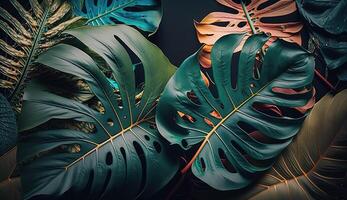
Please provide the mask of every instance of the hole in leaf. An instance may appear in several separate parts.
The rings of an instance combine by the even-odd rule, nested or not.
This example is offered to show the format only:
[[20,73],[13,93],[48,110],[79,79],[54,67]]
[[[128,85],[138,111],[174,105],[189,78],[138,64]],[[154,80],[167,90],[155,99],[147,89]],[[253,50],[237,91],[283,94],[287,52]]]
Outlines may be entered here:
[[210,112],[210,115],[218,119],[222,119],[222,117],[218,111],[214,110],[215,111]]
[[79,153],[81,150],[81,146],[78,144],[70,144],[64,145],[66,144],[62,145],[61,144],[60,148],[62,152],[75,153]]
[[113,0],[107,0],[107,7],[108,7],[112,4]]
[[155,149],[159,154],[161,152],[162,148],[160,144],[158,142],[154,141],[153,144]]
[[112,119],[108,119],[107,122],[108,125],[112,127],[113,125],[114,127],[114,123]]
[[248,22],[240,22],[240,24],[239,22],[237,26],[240,28],[244,27],[247,23]]
[[259,131],[253,131],[248,134],[248,135],[257,141],[265,144],[273,144],[282,143],[283,141],[272,138],[269,137],[264,134],[263,134]]
[[220,106],[223,110],[224,108],[224,104],[222,103],[221,102]]
[[239,144],[232,140],[231,143],[236,150],[242,155],[245,155],[246,153],[242,147],[241,149],[241,146]]
[[214,127],[214,125],[212,121],[205,117],[204,120],[204,122],[208,125],[212,127]]
[[192,123],[196,122],[196,119],[193,117],[180,111],[177,111],[177,113],[179,116],[180,117],[185,121]]
[[150,139],[151,138],[147,135],[145,135],[144,137],[148,142]]
[[205,171],[206,167],[206,166],[205,162],[203,158],[200,158],[200,164],[203,171]]
[[111,152],[107,152],[106,157],[106,164],[108,165],[112,165],[113,161],[113,157]]
[[188,147],[188,143],[186,139],[182,139],[181,143],[183,147],[187,148]]
[[143,188],[145,185],[147,177],[147,173],[146,167],[147,169],[145,154],[141,146],[135,141],[134,140],[133,145],[140,160],[142,168],[141,181],[140,188],[139,186],[139,191],[136,193],[139,194],[143,189]]
[[216,22],[212,23],[212,25],[221,26],[219,27],[224,27],[228,26],[229,22]]
[[199,100],[194,92],[195,91],[190,90],[192,91],[187,92],[187,96],[194,104],[201,105],[200,101]]
[[283,113],[281,109],[277,106],[276,105],[264,104],[257,102],[256,102],[252,104],[252,107],[258,111],[265,114],[276,117],[282,117],[283,115]]
[[127,162],[127,161],[125,149],[122,147],[121,146],[120,151],[121,153],[125,163],[126,166]]
[[280,0],[269,0],[267,1],[266,1],[260,4],[257,8],[257,10],[261,10],[266,8],[266,7],[270,6],[279,1]]
[[253,126],[249,125],[249,124],[242,121],[238,121],[240,122],[237,122],[237,124],[239,127],[240,128],[244,131],[248,133],[252,132],[256,130]]
[[219,147],[218,152],[219,156],[222,163],[225,169],[231,173],[237,173],[236,169],[234,167],[231,163],[227,158],[224,151],[220,148]]

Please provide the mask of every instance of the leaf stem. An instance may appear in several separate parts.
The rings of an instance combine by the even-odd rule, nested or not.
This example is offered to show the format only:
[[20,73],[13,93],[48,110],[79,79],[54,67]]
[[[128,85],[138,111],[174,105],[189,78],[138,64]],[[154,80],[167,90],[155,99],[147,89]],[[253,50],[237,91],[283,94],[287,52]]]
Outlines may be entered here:
[[252,31],[252,34],[256,34],[257,32],[255,28],[252,20],[247,9],[245,4],[244,4],[243,0],[241,0],[241,2],[242,8],[244,12],[248,23]]
[[322,81],[324,81],[322,82],[326,84],[325,85],[329,87],[332,91],[336,91],[336,88],[324,77],[319,73],[321,72],[319,72],[315,69],[314,71],[316,76]]

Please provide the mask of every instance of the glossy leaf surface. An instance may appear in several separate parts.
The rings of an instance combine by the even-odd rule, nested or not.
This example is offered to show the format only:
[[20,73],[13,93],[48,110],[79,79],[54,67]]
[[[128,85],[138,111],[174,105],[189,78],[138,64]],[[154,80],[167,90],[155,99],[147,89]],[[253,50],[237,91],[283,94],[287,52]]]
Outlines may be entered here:
[[29,0],[31,7],[31,11],[27,10],[16,0],[9,0],[20,17],[19,19],[11,15],[7,10],[0,8],[0,29],[5,33],[3,38],[0,39],[0,49],[4,54],[0,54],[0,90],[17,112],[21,109],[22,92],[26,83],[30,78],[35,68],[33,64],[37,56],[60,41],[59,35],[65,30],[75,24],[80,24],[80,17],[71,18],[70,6],[65,0],[46,0],[41,3],[37,0]]
[[[265,54],[259,80],[253,77],[253,66],[256,61],[256,55],[270,38],[264,35],[254,35],[248,38],[243,46],[237,66],[231,66],[232,54],[246,35],[232,34],[223,37],[214,45],[211,56],[214,81],[216,85],[216,91],[213,91],[205,85],[200,73],[198,52],[184,62],[173,77],[168,83],[159,102],[156,119],[158,128],[161,134],[173,144],[179,145],[186,150],[192,148],[197,149],[195,154],[187,165],[181,172],[185,173],[191,167],[194,175],[216,189],[221,190],[232,190],[244,187],[254,180],[253,175],[263,172],[271,167],[277,155],[288,145],[299,130],[308,110],[312,107],[314,102],[311,98],[314,94],[314,90],[311,86],[313,75],[314,64],[312,56],[297,45],[278,40],[271,44]],[[261,109],[265,106],[274,108],[277,112],[265,112]],[[237,75],[233,76],[231,71],[237,68]],[[281,110],[282,114],[278,114]]]
[[[200,57],[201,63],[204,67],[210,67],[210,54],[213,44],[220,38],[225,35],[237,33],[245,33],[249,36],[253,34],[263,32],[275,37],[268,41],[268,45],[276,38],[278,38],[301,45],[301,38],[300,31],[303,26],[297,17],[289,21],[284,20],[297,11],[295,1],[293,0],[269,1],[265,0],[251,1],[247,3],[246,1],[223,0],[216,0],[221,4],[230,8],[230,13],[222,12],[213,12],[209,14],[200,22],[196,22],[195,25],[199,42],[206,45],[202,49]],[[247,37],[245,37],[239,48],[236,48],[235,51],[239,51],[241,49],[244,42]]]
[[310,33],[315,49],[319,52],[323,59],[329,70],[337,74],[338,78],[343,81],[347,81],[347,41],[346,37],[347,31],[347,1],[332,1],[310,0],[307,1],[297,0],[298,9],[304,20]]
[[[37,81],[33,81],[25,93],[23,111],[19,118],[20,132],[30,132],[18,145],[18,161],[22,166],[21,171],[24,199],[28,199],[40,195],[60,196],[67,192],[71,199],[86,197],[93,199],[112,199],[116,196],[121,199],[134,199],[148,197],[165,185],[177,171],[178,167],[174,154],[170,154],[165,142],[160,136],[155,126],[154,117],[156,102],[166,83],[175,70],[171,64],[158,47],[148,41],[138,32],[134,29],[124,25],[91,27],[83,27],[65,32],[80,41],[72,44],[60,44],[52,48],[37,59],[39,63],[58,71],[76,76],[86,81],[94,95],[95,105],[91,102],[85,103],[56,94]],[[137,57],[141,61],[144,71],[144,87],[137,87],[130,54]],[[92,124],[91,131],[58,126],[74,120],[81,128],[86,124]],[[112,78],[119,85],[119,90],[114,90],[107,78]],[[108,68],[112,73],[107,77],[98,67]],[[52,122],[48,127],[43,125]]]
[[122,23],[134,26],[144,31],[151,32],[155,32],[157,29],[160,23],[162,15],[161,0],[97,0],[99,1],[91,0],[70,0],[74,8],[74,11],[77,16],[81,16],[88,19],[87,24],[92,26],[109,25]]

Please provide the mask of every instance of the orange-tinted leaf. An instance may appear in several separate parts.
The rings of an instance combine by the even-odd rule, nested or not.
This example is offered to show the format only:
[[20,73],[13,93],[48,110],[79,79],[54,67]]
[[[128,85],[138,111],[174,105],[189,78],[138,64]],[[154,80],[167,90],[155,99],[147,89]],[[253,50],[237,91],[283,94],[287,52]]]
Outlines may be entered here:
[[[195,25],[199,42],[205,45],[201,51],[200,60],[202,66],[207,68],[211,65],[209,55],[213,44],[220,38],[225,35],[233,33],[246,33],[250,35],[254,34],[243,10],[242,5],[231,0],[216,0],[221,4],[237,11],[237,13],[213,12],[209,14],[200,22],[195,22]],[[248,13],[253,22],[256,32],[263,32],[271,34],[273,40],[268,43],[272,42],[277,38],[278,38],[301,45],[301,38],[300,31],[303,26],[299,21],[281,22],[273,20],[274,22],[270,23],[268,19],[272,19],[289,15],[297,11],[296,5],[294,0],[285,0],[277,1],[268,6],[268,0],[259,0],[250,2],[246,7]],[[245,37],[243,41],[235,51],[239,51],[247,37]],[[222,26],[215,23],[227,23],[227,25]],[[270,44],[266,44],[267,47]]]

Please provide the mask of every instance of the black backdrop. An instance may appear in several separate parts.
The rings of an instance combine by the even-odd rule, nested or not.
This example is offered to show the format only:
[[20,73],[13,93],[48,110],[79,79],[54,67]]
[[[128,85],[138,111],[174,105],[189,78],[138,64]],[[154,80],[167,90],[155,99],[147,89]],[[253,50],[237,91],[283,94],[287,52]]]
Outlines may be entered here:
[[[174,65],[178,66],[189,56],[199,49],[200,45],[197,39],[194,24],[194,20],[199,21],[203,19],[208,13],[215,11],[223,11],[228,12],[230,9],[217,3],[216,0],[162,0],[163,8],[163,16],[161,24],[157,32],[148,38],[154,43],[161,48],[164,53]],[[188,188],[192,185],[189,181],[183,184],[180,190],[177,191],[178,195],[173,199],[182,200],[191,199],[188,196],[190,192]],[[161,199],[170,191],[169,188],[175,186],[175,182],[177,182],[178,177],[177,177],[160,193],[154,199]],[[18,14],[11,10],[12,6],[10,5],[9,0],[0,0],[0,6],[4,8],[19,19]],[[315,84],[318,91],[318,99],[325,93],[327,92],[327,88],[316,80]],[[28,0],[18,0],[24,7],[28,7]],[[5,38],[2,30],[0,30],[0,38],[6,41],[9,38]]]
[[190,55],[199,49],[200,45],[197,39],[195,30],[194,25],[194,21],[200,21],[209,13],[215,11],[224,11],[228,12],[228,8],[217,3],[216,0],[163,0],[162,2],[164,11],[162,21],[157,33],[150,37],[151,41],[159,46],[174,65],[179,66],[182,61]]

